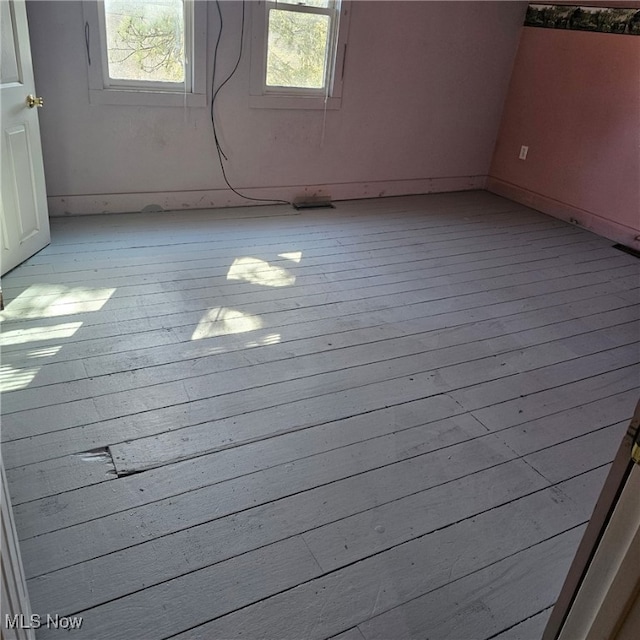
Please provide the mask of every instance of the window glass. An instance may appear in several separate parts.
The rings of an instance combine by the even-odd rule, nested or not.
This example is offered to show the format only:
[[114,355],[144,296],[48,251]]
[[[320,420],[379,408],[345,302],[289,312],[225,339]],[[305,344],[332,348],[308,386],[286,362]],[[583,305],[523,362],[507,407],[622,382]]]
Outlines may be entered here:
[[108,72],[110,79],[119,80],[147,81],[169,83],[185,83],[185,47],[184,36],[185,32],[183,0],[104,0]]
[[273,9],[269,13],[266,76],[266,85],[274,87],[296,87],[314,89],[324,89],[327,75],[326,71],[327,57],[330,35],[330,16]]
[[321,8],[328,8],[331,0],[299,0],[301,1],[293,0],[276,0],[278,4],[288,4],[300,6],[305,6]]

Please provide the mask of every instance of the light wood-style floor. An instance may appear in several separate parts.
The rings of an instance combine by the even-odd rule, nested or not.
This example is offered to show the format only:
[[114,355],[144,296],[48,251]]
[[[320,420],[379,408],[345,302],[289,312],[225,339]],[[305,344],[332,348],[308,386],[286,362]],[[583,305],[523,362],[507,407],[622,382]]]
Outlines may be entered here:
[[64,633],[41,629],[38,638],[131,640],[259,638],[301,640],[337,637],[341,640],[539,639],[640,391],[638,304],[640,261],[611,247],[614,243],[483,191],[338,203],[337,209],[298,212],[283,206],[216,211],[96,216],[52,220],[53,244],[4,279],[2,446],[34,611],[83,617],[82,630]]

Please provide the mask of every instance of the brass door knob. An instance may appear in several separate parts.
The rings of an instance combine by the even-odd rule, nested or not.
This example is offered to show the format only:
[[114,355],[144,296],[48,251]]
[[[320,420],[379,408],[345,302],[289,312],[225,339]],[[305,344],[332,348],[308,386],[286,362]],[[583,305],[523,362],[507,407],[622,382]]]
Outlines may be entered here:
[[30,108],[39,107],[43,107],[44,105],[44,99],[41,97],[37,97],[33,95],[29,94],[26,99],[26,102],[29,107]]

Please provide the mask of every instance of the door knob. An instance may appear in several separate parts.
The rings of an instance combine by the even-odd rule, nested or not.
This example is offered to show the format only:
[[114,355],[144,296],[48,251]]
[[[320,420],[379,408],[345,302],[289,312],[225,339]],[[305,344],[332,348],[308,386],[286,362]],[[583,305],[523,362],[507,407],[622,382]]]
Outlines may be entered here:
[[29,107],[30,108],[39,107],[43,107],[44,105],[44,99],[41,97],[37,97],[33,95],[29,94],[26,99],[26,102]]

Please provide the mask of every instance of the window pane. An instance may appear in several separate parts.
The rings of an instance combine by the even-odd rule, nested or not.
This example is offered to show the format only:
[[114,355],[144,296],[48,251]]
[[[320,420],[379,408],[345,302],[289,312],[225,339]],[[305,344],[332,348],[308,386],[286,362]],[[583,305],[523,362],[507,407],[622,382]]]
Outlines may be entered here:
[[[283,4],[300,5],[321,8],[328,8],[331,0],[279,0],[279,4]],[[278,2],[278,0],[275,1]]]
[[113,79],[154,81],[160,82],[183,83],[185,79],[184,68],[185,59],[184,44],[184,13],[182,0],[105,0],[105,16],[109,77]]
[[327,49],[328,50],[330,18],[325,15],[319,15],[272,9],[269,13],[269,21],[266,84],[272,86],[311,88],[322,89],[325,85]]

